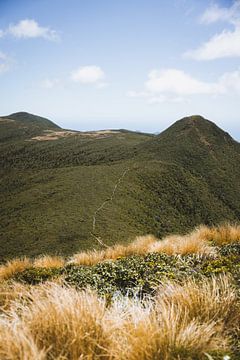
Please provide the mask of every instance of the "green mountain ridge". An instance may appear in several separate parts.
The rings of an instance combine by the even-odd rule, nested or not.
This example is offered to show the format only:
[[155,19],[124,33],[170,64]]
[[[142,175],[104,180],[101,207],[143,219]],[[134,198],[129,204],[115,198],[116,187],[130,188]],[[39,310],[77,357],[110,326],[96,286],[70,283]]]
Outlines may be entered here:
[[0,133],[0,142],[7,141],[7,142],[12,141],[16,141],[20,139],[28,139],[34,136],[41,134],[45,130],[55,130],[62,129],[51,121],[45,118],[30,114],[26,112],[17,112],[19,113],[14,113],[10,115],[0,117],[1,132]]
[[57,253],[69,255],[82,249],[99,248],[98,237],[106,244],[130,241],[138,235],[150,233],[160,237],[173,232],[185,233],[200,223],[211,225],[226,221],[238,222],[240,217],[240,144],[213,123],[199,116],[192,116],[180,120],[158,135],[139,133],[125,130],[90,132],[73,132],[62,129],[48,120],[22,113],[3,117],[22,124],[27,128],[23,134],[21,127],[14,130],[14,137],[11,122],[0,122],[0,145],[0,249],[1,259],[22,255],[35,256],[42,253]]

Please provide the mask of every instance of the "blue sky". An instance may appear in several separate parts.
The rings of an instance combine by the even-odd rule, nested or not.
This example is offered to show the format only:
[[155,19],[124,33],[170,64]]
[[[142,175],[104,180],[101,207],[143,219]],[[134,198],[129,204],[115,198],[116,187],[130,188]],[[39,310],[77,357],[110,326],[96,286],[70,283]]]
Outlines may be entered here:
[[110,128],[125,128],[150,132],[159,132],[181,117],[193,114],[200,114],[214,121],[239,140],[240,136],[240,1],[175,0],[25,0],[0,0],[0,114],[7,114],[18,111],[26,111],[47,117],[64,127],[84,130]]

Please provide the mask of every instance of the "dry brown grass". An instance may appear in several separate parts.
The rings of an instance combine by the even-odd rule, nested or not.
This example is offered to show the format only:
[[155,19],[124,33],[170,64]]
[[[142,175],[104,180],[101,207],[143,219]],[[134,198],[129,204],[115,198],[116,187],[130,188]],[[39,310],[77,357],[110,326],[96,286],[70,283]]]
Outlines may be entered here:
[[193,234],[182,236],[174,235],[166,237],[166,238],[160,241],[153,243],[148,250],[148,252],[158,252],[165,253],[169,255],[173,255],[177,254],[184,255],[192,254],[207,255],[214,255],[214,248],[205,241],[200,238],[198,234],[192,233]]
[[150,245],[154,243],[157,239],[152,235],[143,236],[137,237],[135,241],[127,245],[115,245],[104,250],[98,251],[94,250],[85,252],[78,253],[73,255],[69,262],[79,265],[94,265],[102,261],[115,260],[119,258],[136,254],[146,254],[147,251]]
[[8,310],[11,306],[14,301],[21,301],[21,299],[27,298],[30,287],[29,285],[16,282],[6,281],[4,281],[0,283],[0,312],[2,312]]
[[0,358],[3,360],[47,360],[46,353],[44,349],[39,349],[36,344],[31,333],[26,329],[19,319],[17,319],[14,325],[8,321],[0,320]]
[[52,285],[49,287],[43,287],[32,291],[32,304],[28,307],[23,308],[21,316],[22,321],[30,330],[38,346],[46,349],[51,348],[51,357],[55,359],[61,356],[67,359],[79,359],[82,355],[82,358],[95,359],[96,357],[105,359],[107,352],[106,348],[109,346],[109,335],[103,320],[106,309],[104,301],[99,300],[95,294],[90,292],[80,293],[71,288],[63,288],[56,285]]
[[89,251],[77,253],[72,256],[68,262],[69,263],[73,263],[77,265],[82,265],[91,266],[100,262],[104,260],[104,256],[105,252],[104,250],[101,251],[91,250]]
[[191,280],[181,285],[176,283],[169,283],[161,286],[155,299],[147,299],[142,302],[124,297],[116,298],[112,304],[107,306],[103,298],[98,298],[95,293],[90,291],[80,292],[75,289],[54,284],[41,285],[31,289],[28,295],[29,302],[20,301],[16,299],[8,312],[0,317],[0,358],[4,360],[46,360],[50,359],[73,360],[85,359],[90,360],[100,359],[115,360],[151,360],[155,359],[168,360],[198,360],[206,359],[205,353],[222,355],[229,351],[229,346],[231,334],[238,325],[240,320],[238,298],[230,280],[226,277],[214,278],[198,283]]
[[54,256],[44,255],[34,260],[33,265],[34,267],[43,268],[59,268],[64,266],[65,262],[65,261],[62,257],[58,256]]
[[156,298],[156,303],[159,310],[169,306],[178,308],[180,307],[182,312],[187,315],[190,320],[195,319],[199,320],[202,323],[206,323],[210,321],[214,321],[224,326],[225,330],[230,327],[232,328],[238,324],[240,319],[240,315],[238,309],[238,302],[236,290],[232,285],[231,280],[226,276],[216,278],[214,277],[209,280],[202,281],[201,283],[191,279],[182,285],[177,283],[170,283],[164,286],[160,286]]
[[23,271],[28,268],[32,265],[30,260],[28,258],[24,258],[22,259],[14,259],[8,262],[0,267],[0,280],[6,280],[10,278],[15,274]]
[[240,225],[233,225],[226,223],[228,224],[225,224],[210,228],[205,226],[200,226],[202,227],[197,228],[195,232],[204,240],[209,242],[213,242],[214,244],[219,246],[227,244],[235,243],[240,242]]
[[[2,320],[1,325],[3,337],[0,336],[0,358],[12,360],[39,359],[70,359],[74,360],[81,359],[109,359],[108,355],[110,340],[110,334],[109,329],[105,325],[104,317],[107,310],[104,300],[98,299],[95,293],[91,292],[78,292],[74,289],[60,286],[55,284],[50,284],[32,288],[28,295],[29,301],[25,303],[20,302],[13,304],[13,309],[9,311],[9,315]],[[8,346],[6,348],[6,337]]]
[[236,291],[232,288],[230,280],[225,276],[217,280],[214,278],[203,282],[199,284],[191,280],[182,285],[175,283],[169,283],[160,287],[154,303],[150,308],[150,312],[145,305],[141,310],[138,305],[132,309],[128,306],[125,311],[125,318],[120,327],[121,340],[119,344],[117,339],[114,347],[117,352],[117,358],[122,359],[134,360],[141,359],[147,360],[158,359],[168,360],[173,359],[205,359],[205,353],[223,352],[228,350],[229,344],[229,334],[234,332],[237,328],[240,320],[239,311],[239,306]]
[[214,255],[216,252],[214,245],[223,245],[229,243],[240,242],[240,225],[234,225],[226,224],[224,225],[220,225],[216,227],[209,227],[202,225],[198,227],[192,232],[186,235],[170,235],[161,240],[157,239],[152,235],[141,236],[131,243],[127,245],[115,245],[104,250],[98,251],[92,251],[82,252],[74,255],[69,262],[81,265],[93,265],[106,260],[115,260],[122,257],[136,254],[143,255],[149,252],[161,252],[169,255],[173,255],[177,254],[182,255],[192,254],[207,255]]
[[91,266],[104,261],[115,260],[122,257],[134,255],[143,255],[150,252],[161,252],[169,255],[173,255],[177,254],[182,255],[192,254],[207,255],[214,255],[216,252],[214,245],[220,246],[226,244],[235,243],[240,241],[240,225],[234,225],[226,224],[215,227],[199,226],[192,233],[185,235],[171,235],[159,240],[152,235],[141,236],[137,237],[135,241],[127,245],[117,244],[106,249],[97,251],[91,250],[75,254],[66,262],[61,256],[42,256],[36,259],[32,263],[28,258],[20,259],[15,259],[8,262],[0,267],[0,279],[5,280],[10,278],[15,274],[24,270],[31,266],[37,267],[56,268],[62,267],[67,263],[73,263],[77,265],[86,265]]
[[119,333],[119,335],[125,343],[118,343],[118,338],[115,338],[115,342],[114,346],[116,359],[139,360],[150,360],[154,359],[169,360],[205,359],[204,352],[211,353],[215,351],[226,350],[226,342],[219,332],[214,322],[202,324],[195,320],[189,321],[185,315],[181,311],[177,312],[174,308],[164,308],[159,319],[153,311],[150,315],[136,323],[130,318],[127,320]]

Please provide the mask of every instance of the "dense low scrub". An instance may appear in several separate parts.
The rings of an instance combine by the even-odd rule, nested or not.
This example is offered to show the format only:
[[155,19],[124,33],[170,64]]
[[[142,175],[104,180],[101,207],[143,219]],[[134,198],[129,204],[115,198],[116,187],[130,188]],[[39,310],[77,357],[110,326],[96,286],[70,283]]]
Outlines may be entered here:
[[240,282],[240,243],[233,245],[226,245],[218,249],[216,256],[212,257],[194,254],[182,256],[178,255],[170,255],[158,253],[150,253],[146,255],[134,255],[122,258],[115,261],[106,261],[92,266],[69,264],[62,268],[29,268],[22,272],[15,275],[15,280],[32,285],[49,280],[59,279],[59,275],[62,281],[81,289],[90,287],[98,291],[99,294],[107,294],[111,296],[118,291],[124,294],[136,294],[140,295],[145,294],[153,294],[158,285],[172,279],[179,281],[183,281],[190,277],[197,280],[215,275],[228,274],[232,276],[236,283]]

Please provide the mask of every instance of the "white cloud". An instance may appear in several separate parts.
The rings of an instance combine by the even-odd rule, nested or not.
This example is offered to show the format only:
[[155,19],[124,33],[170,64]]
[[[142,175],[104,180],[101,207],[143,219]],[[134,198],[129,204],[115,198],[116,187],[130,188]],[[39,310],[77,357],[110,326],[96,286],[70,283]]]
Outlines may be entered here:
[[212,4],[209,8],[208,7],[200,18],[201,23],[210,24],[219,21],[234,23],[238,23],[240,15],[240,1],[235,1],[231,7],[221,7],[217,4]]
[[225,30],[221,33],[214,36],[208,41],[198,48],[194,50],[191,50],[185,53],[185,56],[197,60],[212,60],[220,58],[231,57],[240,57],[240,27],[232,31],[227,31]]
[[126,94],[128,97],[137,98],[145,98],[149,97],[149,93],[145,91],[137,91],[131,90],[126,93]]
[[48,27],[41,27],[35,20],[31,19],[25,19],[18,22],[18,23],[14,25],[10,25],[7,32],[8,33],[17,38],[44,38],[50,40],[55,41],[59,40],[59,36],[56,31],[51,29]]
[[41,87],[47,89],[51,89],[55,87],[60,84],[60,80],[58,79],[53,79],[45,78],[41,83]]
[[1,52],[0,53],[0,74],[8,71],[10,67],[10,60],[7,56],[7,55]]
[[2,30],[0,30],[0,38],[4,36],[4,31]]
[[188,95],[197,94],[201,93],[206,94],[212,93],[213,89],[215,85],[210,83],[203,82],[192,77],[181,70],[175,69],[166,69],[164,70],[152,70],[148,75],[148,79],[145,84],[147,90],[154,93],[167,93],[179,95]]
[[230,92],[234,92],[240,95],[240,70],[223,74],[223,75],[214,82],[207,82],[195,78],[183,71],[178,69],[166,69],[162,70],[153,70],[149,72],[147,80],[144,85],[144,90],[140,91],[128,91],[126,95],[133,98],[144,98],[150,104],[168,102],[181,102],[186,101],[189,97],[199,95],[210,95],[214,96],[219,95],[226,94]]
[[94,65],[87,65],[89,66],[84,66],[80,67],[74,71],[73,71],[71,75],[71,79],[75,82],[79,82],[85,84],[91,84],[96,83],[100,84],[101,82],[105,77],[104,71],[98,66]]
[[219,21],[223,21],[232,24],[235,28],[232,30],[226,30],[226,29],[210,38],[207,42],[204,43],[199,47],[195,49],[187,51],[183,56],[197,60],[212,60],[220,58],[233,57],[240,57],[240,0],[236,0],[231,7],[226,8],[220,7],[216,4],[211,5],[203,14],[200,19],[201,23],[210,24]]
[[96,87],[98,89],[103,89],[109,86],[109,83],[107,82],[97,82]]
[[240,70],[236,70],[236,71],[226,73],[221,76],[218,83],[219,89],[220,87],[222,88],[222,92],[226,93],[229,92],[234,92],[238,94],[240,94]]

